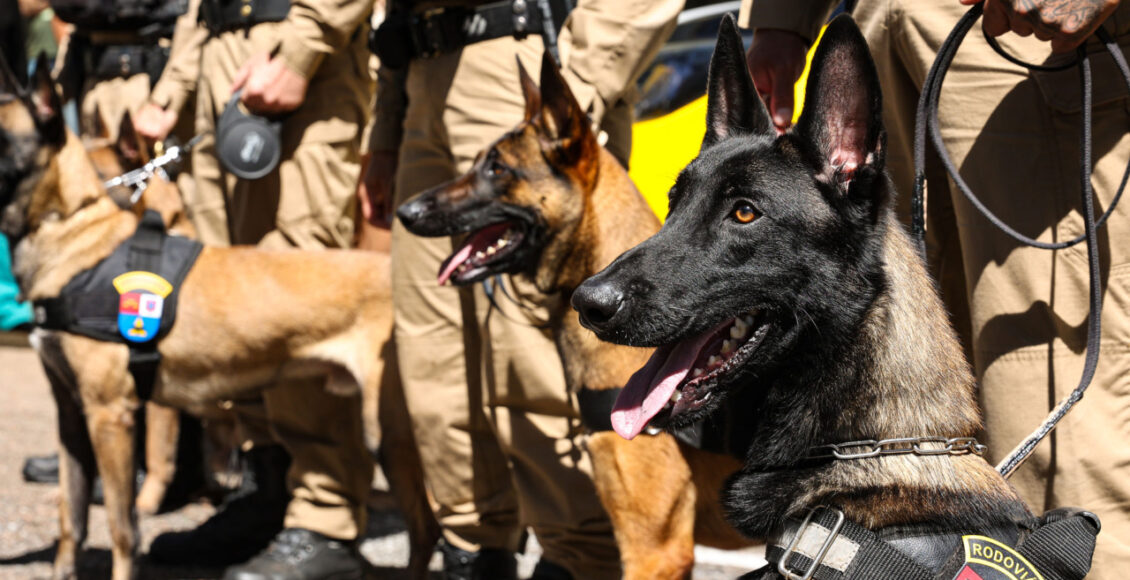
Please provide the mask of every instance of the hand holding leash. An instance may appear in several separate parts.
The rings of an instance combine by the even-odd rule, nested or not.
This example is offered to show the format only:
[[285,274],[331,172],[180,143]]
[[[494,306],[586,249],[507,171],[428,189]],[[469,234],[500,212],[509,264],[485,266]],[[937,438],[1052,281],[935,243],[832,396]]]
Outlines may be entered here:
[[138,112],[134,120],[134,125],[138,134],[151,142],[155,143],[164,141],[171,132],[178,119],[178,114],[174,111],[169,111],[154,103],[146,103]]
[[959,0],[964,6],[984,2],[983,28],[989,36],[998,37],[1010,31],[1025,37],[1034,34],[1039,40],[1050,41],[1053,52],[1069,52],[1083,44],[1118,7],[1120,0]]
[[253,113],[265,115],[287,113],[296,109],[304,102],[308,85],[308,80],[288,66],[281,57],[267,53],[261,53],[252,57],[242,66],[233,79],[232,93],[242,90],[242,103]]

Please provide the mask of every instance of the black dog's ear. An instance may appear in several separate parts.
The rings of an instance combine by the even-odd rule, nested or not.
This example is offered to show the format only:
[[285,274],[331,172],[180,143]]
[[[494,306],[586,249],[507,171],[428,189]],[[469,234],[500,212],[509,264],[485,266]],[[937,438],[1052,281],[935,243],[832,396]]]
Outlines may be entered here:
[[814,57],[806,89],[805,107],[794,131],[815,145],[823,166],[817,178],[838,185],[844,193],[861,170],[867,168],[869,174],[882,170],[884,137],[881,115],[881,94],[877,72],[865,40],[850,16],[841,15],[828,25]]
[[21,84],[14,72],[12,70],[3,52],[0,52],[0,94],[4,94],[17,95],[22,94]]
[[707,130],[702,145],[704,149],[728,137],[741,134],[753,134],[776,135],[775,130],[768,112],[756,91],[747,63],[741,34],[733,17],[728,14],[723,17],[708,74]]
[[599,146],[591,126],[591,121],[574,96],[552,56],[547,51],[543,56],[540,77],[542,107],[538,121],[543,141],[543,148],[560,157],[556,161],[562,165],[575,166],[580,176],[586,180],[594,177],[599,158]]
[[61,100],[49,71],[49,65],[46,55],[41,53],[37,60],[35,77],[31,81],[29,93],[29,104],[41,136],[46,142],[60,147],[65,142],[66,134],[65,124],[61,111]]
[[525,102],[524,121],[530,121],[540,112],[541,106],[541,94],[539,89],[525,68],[520,59],[516,57],[519,72],[520,84]]

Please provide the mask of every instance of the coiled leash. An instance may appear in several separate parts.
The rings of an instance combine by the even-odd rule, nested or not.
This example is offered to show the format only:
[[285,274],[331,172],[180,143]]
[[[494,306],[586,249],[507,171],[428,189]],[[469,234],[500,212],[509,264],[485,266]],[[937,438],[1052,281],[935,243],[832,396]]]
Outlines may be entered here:
[[[1079,65],[1082,93],[1081,170],[1084,234],[1068,241],[1052,243],[1039,241],[1028,237],[1008,226],[981,202],[962,178],[946,150],[939,127],[938,115],[940,92],[946,74],[962,41],[982,13],[983,4],[975,4],[961,19],[943,43],[925,81],[917,109],[914,149],[915,185],[911,203],[912,217],[912,233],[925,260],[925,215],[924,200],[926,137],[927,133],[948,174],[969,202],[997,228],[1024,245],[1050,250],[1066,249],[1086,240],[1088,261],[1090,294],[1085,364],[1079,385],[1055,407],[1041,425],[1015,448],[995,469],[1007,478],[1025,461],[1036,447],[1081,398],[1094,377],[1100,350],[1102,292],[1096,230],[1103,225],[1116,208],[1130,177],[1130,164],[1109,207],[1097,221],[1094,216],[1094,193],[1091,181],[1092,163],[1092,76],[1090,62],[1084,46],[1078,47],[1076,60],[1063,65],[1043,66],[1026,63],[1006,53],[993,38],[986,34],[986,39],[992,48],[1008,61],[1033,71],[1058,71]],[[1130,68],[1113,38],[1101,26],[1095,33],[1116,62],[1126,85],[1130,90]]]

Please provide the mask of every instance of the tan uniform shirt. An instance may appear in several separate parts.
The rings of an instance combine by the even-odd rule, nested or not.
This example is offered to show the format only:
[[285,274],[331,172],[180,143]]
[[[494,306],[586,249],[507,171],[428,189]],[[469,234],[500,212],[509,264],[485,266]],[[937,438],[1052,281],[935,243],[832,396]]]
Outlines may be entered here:
[[[680,0],[579,0],[567,19],[559,35],[558,44],[566,79],[578,100],[588,111],[594,123],[599,125],[605,113],[613,104],[634,98],[634,82],[659,50],[684,3]],[[400,142],[405,100],[404,93],[405,71],[392,71],[383,66],[378,75],[378,90],[374,126],[370,143],[370,150],[395,150]],[[478,5],[486,2],[465,2],[464,5]]]

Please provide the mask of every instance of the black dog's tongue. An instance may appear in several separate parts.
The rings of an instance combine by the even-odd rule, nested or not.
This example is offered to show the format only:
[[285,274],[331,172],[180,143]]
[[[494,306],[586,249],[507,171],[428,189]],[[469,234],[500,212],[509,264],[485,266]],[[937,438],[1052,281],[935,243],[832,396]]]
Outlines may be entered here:
[[612,427],[622,437],[630,440],[639,434],[653,417],[665,406],[677,388],[689,374],[702,349],[716,331],[712,330],[688,341],[660,347],[655,351],[645,366],[632,376],[617,398],[611,416]]

